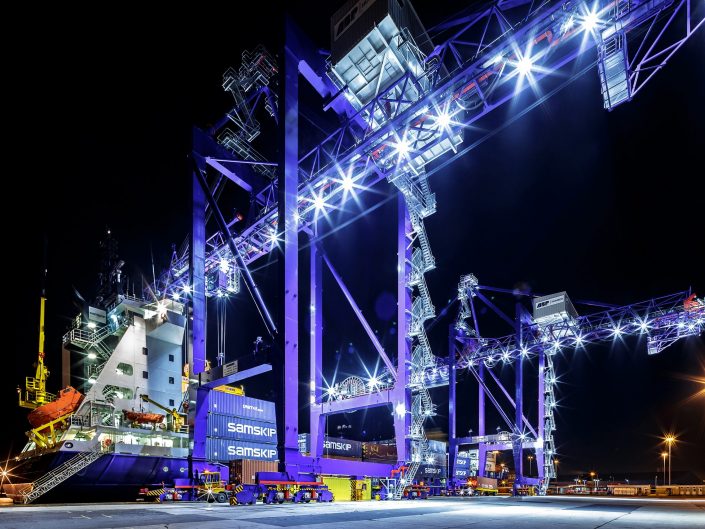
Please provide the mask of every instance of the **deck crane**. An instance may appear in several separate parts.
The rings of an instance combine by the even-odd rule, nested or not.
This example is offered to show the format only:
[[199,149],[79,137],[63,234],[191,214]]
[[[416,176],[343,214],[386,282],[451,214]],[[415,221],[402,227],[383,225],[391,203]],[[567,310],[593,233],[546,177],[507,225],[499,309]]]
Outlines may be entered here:
[[[430,190],[428,178],[589,71],[597,71],[604,108],[611,110],[632,99],[677,50],[704,24],[703,3],[686,0],[541,1],[507,0],[480,4],[475,12],[466,12],[437,26],[432,48],[417,46],[406,27],[386,39],[378,25],[356,45],[360,61],[376,60],[377,70],[359,62],[348,69],[358,78],[349,80],[337,63],[315,64],[319,55],[287,28],[287,52],[282,59],[283,69],[268,68],[258,92],[270,83],[270,73],[283,72],[279,82],[283,96],[276,101],[286,134],[281,134],[282,164],[270,180],[256,176],[251,168],[277,165],[252,159],[249,152],[239,152],[216,130],[194,132],[194,202],[191,246],[176,257],[156,290],[160,296],[190,295],[194,317],[194,334],[204,341],[206,297],[221,295],[228,284],[224,273],[236,268],[248,278],[247,266],[273,251],[280,250],[285,271],[283,291],[287,293],[280,337],[291,348],[298,346],[298,307],[292,300],[298,297],[298,232],[318,235],[318,219],[347,200],[350,188],[374,200],[369,209],[380,205],[368,191],[384,179],[400,191],[402,215],[398,218],[398,307],[409,305],[409,319],[398,323],[414,352],[403,358],[404,341],[399,341],[396,370],[383,350],[378,349],[388,368],[400,398],[395,426],[412,415],[406,434],[423,446],[425,418],[433,413],[424,374],[443,371],[443,364],[431,352],[423,323],[435,314],[424,275],[436,265],[422,220],[436,210],[435,196]],[[304,77],[341,118],[342,125],[302,156],[299,147],[298,77]],[[256,213],[236,235],[231,230],[243,217],[222,218],[221,229],[207,237],[204,209],[217,210],[221,187],[233,183],[257,198]],[[297,424],[298,356],[283,349],[285,420]],[[512,102],[512,109],[497,130],[486,132],[481,119]],[[293,429],[283,441],[293,469],[304,468],[293,459],[300,458]],[[357,6],[349,7],[351,17],[341,19],[347,39]],[[205,360],[205,349],[199,345],[194,363],[198,372]],[[312,374],[312,404],[318,403],[316,378]],[[371,80],[354,72],[379,71]],[[261,298],[256,299],[260,313],[269,314]],[[218,172],[214,186],[205,179],[214,171]],[[350,398],[350,409],[365,402]],[[247,279],[247,288],[256,293],[256,285]],[[231,126],[248,122],[231,118]],[[401,369],[408,361],[414,369]],[[209,274],[221,278],[210,282]]]
[[47,269],[46,268],[46,242],[45,240],[44,253],[44,264],[42,276],[42,288],[40,298],[39,334],[38,353],[35,376],[33,377],[26,377],[24,396],[19,386],[17,389],[19,397],[19,406],[33,410],[47,403],[51,402],[55,399],[55,395],[46,391],[46,381],[49,376],[49,372],[44,362],[45,356],[45,318],[46,296],[45,286]]
[[174,408],[169,408],[152,399],[146,394],[141,394],[140,399],[144,402],[149,403],[166,412],[172,419],[172,427],[174,431],[178,432],[183,428],[185,421],[183,416]]

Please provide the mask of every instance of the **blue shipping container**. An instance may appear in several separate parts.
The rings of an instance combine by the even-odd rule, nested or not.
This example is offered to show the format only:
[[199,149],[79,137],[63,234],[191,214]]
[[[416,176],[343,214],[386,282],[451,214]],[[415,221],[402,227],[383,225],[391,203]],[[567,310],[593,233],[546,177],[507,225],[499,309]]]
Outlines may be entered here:
[[445,466],[435,465],[421,465],[418,470],[416,475],[416,479],[428,480],[429,479],[438,478],[445,479],[447,476],[447,469]]
[[276,446],[270,444],[266,444],[230,439],[207,437],[206,442],[206,455],[209,459],[217,461],[225,461],[239,459],[250,459],[266,461],[276,461],[278,456]]
[[441,441],[429,440],[428,443],[428,452],[435,453],[440,453],[445,454],[447,450],[446,449],[446,443]]
[[207,420],[207,436],[212,437],[229,438],[264,443],[277,444],[277,432],[275,423],[257,421],[244,418],[212,413],[209,413]]
[[[321,449],[322,455],[339,456],[351,457],[358,458],[362,458],[362,443],[358,441],[325,436],[323,445]],[[298,441],[299,451],[303,453],[310,453],[310,433],[299,434]]]
[[275,407],[273,402],[256,399],[249,397],[234,395],[216,391],[210,391],[208,398],[208,411],[214,413],[251,419],[266,422],[276,423]]
[[461,457],[459,455],[456,459],[455,464],[455,468],[469,469],[470,467],[470,458],[468,457]]
[[468,468],[456,468],[454,472],[455,477],[458,478],[466,478],[470,477],[470,469]]

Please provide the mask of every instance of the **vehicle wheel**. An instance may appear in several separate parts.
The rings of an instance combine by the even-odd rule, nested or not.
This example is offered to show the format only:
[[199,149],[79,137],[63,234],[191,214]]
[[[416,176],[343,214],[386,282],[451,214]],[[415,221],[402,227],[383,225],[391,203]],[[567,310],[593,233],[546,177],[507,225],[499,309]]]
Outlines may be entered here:
[[218,493],[215,498],[218,503],[226,503],[228,499],[226,494],[223,492],[219,493]]
[[283,499],[279,499],[278,502],[278,504],[283,504],[284,502],[284,500]]

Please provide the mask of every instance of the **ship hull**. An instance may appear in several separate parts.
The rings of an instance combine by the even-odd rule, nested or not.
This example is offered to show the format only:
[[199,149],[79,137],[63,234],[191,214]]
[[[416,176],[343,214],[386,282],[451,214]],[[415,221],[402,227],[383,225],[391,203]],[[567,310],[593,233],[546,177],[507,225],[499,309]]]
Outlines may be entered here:
[[[173,484],[175,479],[188,479],[188,460],[184,458],[122,454],[105,455],[87,467],[61,483],[37,500],[37,503],[68,503],[110,501],[133,501],[138,498],[139,489],[145,487],[155,487]],[[19,481],[34,481],[75,456],[77,452],[65,451],[58,451],[31,457],[22,462],[14,473],[20,476]]]

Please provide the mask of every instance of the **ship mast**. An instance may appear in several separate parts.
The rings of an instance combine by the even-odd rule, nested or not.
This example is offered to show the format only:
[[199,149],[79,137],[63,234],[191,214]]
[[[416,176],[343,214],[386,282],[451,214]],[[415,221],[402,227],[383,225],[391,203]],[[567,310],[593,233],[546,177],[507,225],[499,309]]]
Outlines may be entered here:
[[26,378],[24,395],[18,386],[19,401],[19,405],[25,408],[34,409],[46,403],[54,400],[55,396],[46,392],[46,380],[50,374],[44,363],[45,353],[45,334],[44,330],[45,320],[46,291],[47,259],[47,245],[45,239],[44,244],[44,255],[42,273],[42,286],[40,300],[40,310],[38,356],[35,377],[28,377]]

